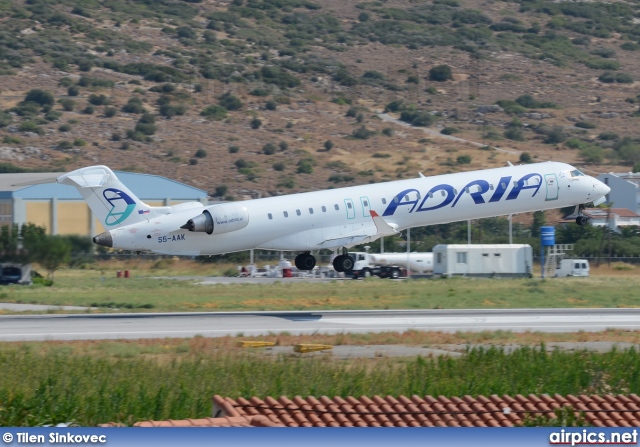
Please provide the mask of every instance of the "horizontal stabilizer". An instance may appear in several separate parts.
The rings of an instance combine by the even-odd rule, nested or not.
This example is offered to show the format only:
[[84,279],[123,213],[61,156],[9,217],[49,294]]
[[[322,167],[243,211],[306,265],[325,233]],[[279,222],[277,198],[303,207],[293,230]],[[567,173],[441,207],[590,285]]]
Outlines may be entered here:
[[56,177],[53,177],[49,178],[41,179],[29,181],[16,183],[12,184],[12,186],[29,186],[43,184],[56,183],[57,179]]
[[64,181],[65,184],[69,184],[71,183],[75,186],[85,188],[101,187],[105,184],[109,177],[109,174],[89,174],[91,175],[73,176],[65,176]]

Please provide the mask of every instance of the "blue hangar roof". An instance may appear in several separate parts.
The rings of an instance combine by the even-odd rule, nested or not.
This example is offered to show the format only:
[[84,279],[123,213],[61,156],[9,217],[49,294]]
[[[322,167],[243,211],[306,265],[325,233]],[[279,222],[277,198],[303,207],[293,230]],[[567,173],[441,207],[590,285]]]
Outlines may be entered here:
[[[174,200],[195,200],[206,199],[208,195],[206,191],[160,176],[156,175],[114,171],[119,179],[124,184],[137,196],[143,200],[163,200],[167,198]],[[19,174],[0,174],[0,199],[7,199],[16,198],[37,200],[56,199],[71,200],[75,199],[82,200],[81,196],[74,187],[54,183],[25,186],[14,186],[12,184],[50,178],[54,179],[65,173],[21,173]]]

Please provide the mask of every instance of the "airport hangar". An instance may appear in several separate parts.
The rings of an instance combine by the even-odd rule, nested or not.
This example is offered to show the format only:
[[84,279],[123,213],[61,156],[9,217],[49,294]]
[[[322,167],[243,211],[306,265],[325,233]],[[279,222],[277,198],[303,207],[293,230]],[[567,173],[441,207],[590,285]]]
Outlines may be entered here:
[[[72,186],[50,183],[25,186],[13,186],[21,183],[54,179],[65,173],[22,173],[0,174],[0,225],[32,223],[46,228],[49,235],[73,235],[93,236],[105,231],[100,221],[93,214],[76,189]],[[147,204],[153,206],[166,206],[188,201],[197,201],[208,205],[208,196],[207,192],[161,176],[126,172],[115,171],[118,178],[139,198]]]

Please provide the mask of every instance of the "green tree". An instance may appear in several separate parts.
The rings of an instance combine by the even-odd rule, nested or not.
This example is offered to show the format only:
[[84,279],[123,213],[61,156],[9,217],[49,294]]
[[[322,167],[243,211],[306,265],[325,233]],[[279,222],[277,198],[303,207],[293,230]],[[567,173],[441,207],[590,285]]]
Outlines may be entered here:
[[90,103],[97,106],[110,104],[110,101],[108,97],[107,97],[103,94],[98,95],[96,94],[91,94],[88,99],[89,103]]
[[504,137],[511,140],[516,141],[524,141],[525,139],[524,134],[522,129],[518,127],[511,127],[504,131]]
[[227,117],[227,109],[219,105],[210,105],[201,112],[200,114],[205,117],[213,120],[220,121]]
[[265,155],[271,155],[275,154],[276,150],[276,146],[272,143],[267,143],[263,146],[262,150]]
[[218,185],[220,186],[216,186],[214,196],[217,197],[222,197],[227,194],[228,190],[228,189],[227,185]]
[[521,153],[519,158],[520,162],[525,163],[529,163],[533,160],[528,152],[524,152],[522,153]]
[[40,238],[33,244],[30,255],[32,262],[35,262],[47,270],[48,279],[53,281],[55,272],[62,267],[70,262],[71,254],[71,245],[67,239],[58,235],[48,235]]
[[429,70],[429,78],[431,81],[444,82],[453,79],[451,67],[447,65],[439,65],[434,67]]
[[357,129],[356,129],[352,132],[352,136],[357,139],[367,139],[375,133],[363,126]]
[[64,111],[73,111],[75,107],[75,101],[72,100],[68,98],[63,98],[65,99],[61,99],[58,101],[61,105],[62,106]]
[[39,89],[31,89],[25,97],[24,102],[34,102],[42,106],[49,105],[54,105],[54,98],[53,94],[47,91]]
[[240,99],[231,93],[228,92],[220,96],[218,100],[219,104],[227,110],[230,111],[238,110],[242,108],[243,104]]
[[139,114],[145,113],[145,110],[142,104],[142,100],[138,97],[132,97],[128,100],[127,104],[122,107],[122,111],[126,113],[130,113]]

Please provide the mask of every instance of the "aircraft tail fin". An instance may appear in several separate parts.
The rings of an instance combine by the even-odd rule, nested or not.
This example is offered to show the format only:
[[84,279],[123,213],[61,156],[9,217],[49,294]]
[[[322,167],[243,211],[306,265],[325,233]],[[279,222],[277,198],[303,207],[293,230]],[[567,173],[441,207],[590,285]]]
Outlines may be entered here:
[[147,205],[132,193],[116,176],[111,169],[105,166],[94,166],[79,169],[63,175],[56,179],[57,183],[76,187],[95,215],[106,229],[112,229],[147,220],[158,212],[153,208]]

